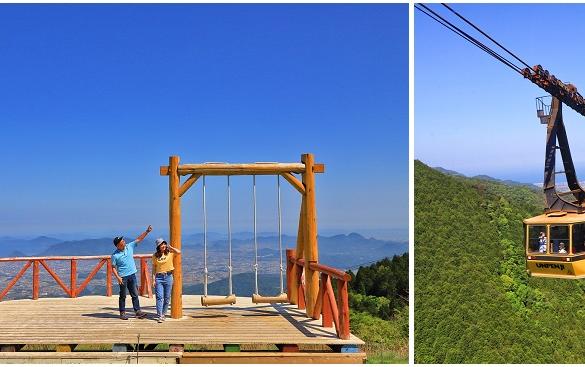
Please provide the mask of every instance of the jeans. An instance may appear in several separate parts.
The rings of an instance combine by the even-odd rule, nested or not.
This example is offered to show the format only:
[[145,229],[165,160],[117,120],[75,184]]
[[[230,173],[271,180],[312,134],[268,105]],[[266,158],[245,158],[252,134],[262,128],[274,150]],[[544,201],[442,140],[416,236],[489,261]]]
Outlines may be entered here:
[[156,302],[157,316],[163,316],[166,314],[170,301],[171,293],[173,282],[173,275],[165,273],[157,273],[155,276],[155,286]]
[[119,309],[121,313],[125,312],[126,296],[126,289],[128,289],[132,300],[133,308],[135,312],[140,311],[140,306],[139,302],[137,286],[137,282],[135,274],[133,274],[128,276],[122,277],[123,282],[120,284],[119,303]]

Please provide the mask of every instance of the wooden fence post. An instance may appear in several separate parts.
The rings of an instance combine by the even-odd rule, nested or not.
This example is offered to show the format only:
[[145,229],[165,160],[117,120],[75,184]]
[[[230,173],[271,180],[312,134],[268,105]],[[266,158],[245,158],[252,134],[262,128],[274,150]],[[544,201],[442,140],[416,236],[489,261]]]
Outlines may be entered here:
[[293,249],[286,249],[286,274],[287,286],[286,290],[289,303],[296,304],[298,287],[296,279],[297,279],[296,274],[296,265],[293,261],[293,258],[296,258],[296,251]]
[[327,293],[327,284],[330,282],[328,274],[322,273],[321,276],[321,286],[322,308],[322,327],[333,327],[332,310],[332,306],[329,300]]
[[70,279],[70,283],[71,297],[76,299],[77,295],[76,285],[77,275],[77,260],[75,259],[71,259]]
[[39,262],[35,260],[33,262],[33,300],[37,300],[39,297],[39,288],[40,284],[39,273]]
[[107,258],[107,262],[106,267],[107,265],[106,278],[106,296],[111,297],[112,295],[112,269],[111,258]]
[[339,327],[338,334],[341,339],[350,339],[349,314],[348,289],[348,281],[341,279],[337,279],[338,293],[338,302],[337,300],[339,311]]

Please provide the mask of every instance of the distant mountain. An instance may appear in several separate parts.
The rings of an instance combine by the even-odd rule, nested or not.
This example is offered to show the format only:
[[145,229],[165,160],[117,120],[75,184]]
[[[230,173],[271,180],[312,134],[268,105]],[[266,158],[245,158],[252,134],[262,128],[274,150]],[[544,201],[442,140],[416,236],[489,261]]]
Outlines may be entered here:
[[[386,257],[403,254],[408,251],[408,242],[383,241],[372,238],[366,238],[356,232],[345,235],[323,236],[318,236],[319,248],[319,261],[327,265],[345,269],[361,264],[371,262]],[[100,238],[74,241],[62,241],[45,248],[39,252],[27,253],[18,249],[23,255],[50,256],[60,255],[64,256],[107,255],[111,254],[114,249],[110,238]],[[278,251],[278,236],[258,237],[258,254],[260,262],[278,262],[280,255]],[[233,252],[239,252],[241,258],[252,258],[254,249],[253,240],[232,240]],[[184,240],[183,245],[186,256],[200,256],[203,247],[202,243],[190,243]],[[225,252],[228,246],[226,240],[217,240],[208,242],[208,251]],[[137,248],[136,253],[150,253],[154,248],[153,242],[148,240]],[[282,236],[283,248],[296,248],[296,237]],[[7,252],[4,256],[14,253],[17,249],[13,249]]]
[[[233,285],[233,291],[237,296],[250,297],[254,292],[254,275],[253,271],[248,273],[242,273],[233,275],[232,279]],[[280,291],[280,279],[279,274],[259,274],[259,290],[261,295],[277,295]],[[228,278],[208,283],[208,295],[227,295],[228,291]],[[203,284],[193,284],[189,285],[184,285],[183,290],[184,294],[203,294]],[[284,274],[284,286],[286,289],[286,274]]]
[[451,176],[468,178],[481,180],[488,181],[492,181],[498,183],[502,183],[511,186],[526,186],[532,188],[540,188],[536,185],[531,183],[524,183],[516,181],[510,180],[503,180],[499,179],[486,175],[478,175],[470,177],[453,170],[449,170],[441,167],[432,167],[433,169],[442,173]]
[[43,251],[37,254],[37,256],[54,256],[58,255],[67,256],[78,255],[78,256],[101,255],[108,255],[113,252],[114,248],[111,238],[100,238],[98,239],[89,239],[73,241],[66,241],[57,243],[52,245]]
[[19,239],[5,236],[0,238],[0,257],[7,257],[16,252],[23,254],[22,256],[30,256],[36,254],[45,250],[51,246],[62,241],[62,240],[55,238],[44,236],[37,237],[32,239]]

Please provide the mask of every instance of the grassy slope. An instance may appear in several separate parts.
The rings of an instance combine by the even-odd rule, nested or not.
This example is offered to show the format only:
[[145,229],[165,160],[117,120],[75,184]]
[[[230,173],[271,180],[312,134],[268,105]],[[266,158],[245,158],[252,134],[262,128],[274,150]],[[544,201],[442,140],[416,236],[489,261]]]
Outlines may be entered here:
[[522,241],[522,219],[539,213],[543,205],[539,193],[524,187],[514,187],[492,182],[448,176],[431,169],[420,162],[415,162],[415,361],[422,363],[512,363],[559,363],[584,362],[585,332],[581,326],[585,320],[585,301],[582,281],[551,280],[527,277],[524,268]]

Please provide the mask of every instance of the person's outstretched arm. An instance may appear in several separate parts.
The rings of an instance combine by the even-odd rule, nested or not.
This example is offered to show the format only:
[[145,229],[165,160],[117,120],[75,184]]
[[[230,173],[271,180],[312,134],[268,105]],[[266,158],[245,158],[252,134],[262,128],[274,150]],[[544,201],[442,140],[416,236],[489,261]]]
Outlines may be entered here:
[[145,232],[144,232],[133,241],[133,242],[138,243],[142,241],[152,230],[152,226],[150,225],[149,225]]

